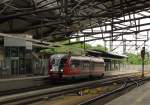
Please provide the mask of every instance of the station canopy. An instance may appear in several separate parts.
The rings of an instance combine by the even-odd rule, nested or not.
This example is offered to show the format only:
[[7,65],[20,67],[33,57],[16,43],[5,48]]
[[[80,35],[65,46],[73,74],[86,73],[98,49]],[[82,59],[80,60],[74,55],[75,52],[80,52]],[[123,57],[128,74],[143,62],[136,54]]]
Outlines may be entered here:
[[86,52],[87,57],[88,56],[101,57],[102,57],[106,59],[121,59],[126,58],[128,57],[124,55],[120,55],[109,52],[102,51],[94,50],[89,50],[87,51]]
[[[33,35],[33,38],[38,39],[40,39],[48,41],[57,41],[69,39],[72,35],[80,31],[91,28],[96,27],[104,26],[106,24],[113,25],[113,23],[112,19],[114,19],[125,16],[130,14],[137,13],[144,10],[149,9],[150,5],[150,0],[0,0],[0,33],[2,33],[13,34],[11,33],[20,34],[25,33]],[[119,22],[123,21],[125,20],[119,20],[121,21]]]

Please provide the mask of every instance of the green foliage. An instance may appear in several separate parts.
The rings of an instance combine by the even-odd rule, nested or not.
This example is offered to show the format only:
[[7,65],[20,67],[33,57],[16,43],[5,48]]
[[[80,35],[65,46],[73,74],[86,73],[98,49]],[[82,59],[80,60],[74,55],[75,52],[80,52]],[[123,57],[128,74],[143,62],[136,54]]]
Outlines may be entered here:
[[[129,64],[133,64],[138,65],[142,64],[142,60],[140,54],[138,54],[128,53],[127,55],[128,57],[126,63]],[[144,63],[146,64],[150,64],[149,54],[147,52],[145,55]]]
[[[61,42],[60,41],[60,45],[61,45],[63,46],[59,47],[55,47],[42,50],[39,52],[49,53],[47,54],[61,53],[69,53],[67,52],[71,51],[73,55],[80,55],[84,54],[84,44],[79,44],[81,43],[70,45],[62,45],[63,43],[66,43],[66,41],[64,42],[65,41]],[[93,47],[89,44],[86,43],[85,46],[85,50],[88,50],[93,49],[94,50],[105,51],[105,48],[103,46],[99,45],[98,45],[94,47]]]
[[[92,47],[93,50],[104,51],[105,51],[105,47],[101,45],[96,45],[98,46]],[[107,51],[108,51],[107,47],[106,50]]]
[[128,53],[127,56],[128,56],[127,61],[128,64],[133,64],[137,65],[141,64],[141,60],[140,56],[132,53]]
[[150,60],[149,53],[147,51],[145,55],[145,61],[144,59],[145,64],[150,64]]

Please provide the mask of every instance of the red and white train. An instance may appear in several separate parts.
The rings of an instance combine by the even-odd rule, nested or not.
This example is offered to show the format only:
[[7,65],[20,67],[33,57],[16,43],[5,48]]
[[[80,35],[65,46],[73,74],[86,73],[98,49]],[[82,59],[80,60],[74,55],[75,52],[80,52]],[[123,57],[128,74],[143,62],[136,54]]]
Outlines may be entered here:
[[89,57],[83,56],[85,57],[81,56],[72,56],[69,54],[55,54],[51,56],[49,60],[49,70],[48,72],[50,77],[53,78],[63,78],[67,77],[71,78],[86,77],[91,77],[89,76],[98,77],[102,77],[104,74],[105,68],[105,64],[103,58]]

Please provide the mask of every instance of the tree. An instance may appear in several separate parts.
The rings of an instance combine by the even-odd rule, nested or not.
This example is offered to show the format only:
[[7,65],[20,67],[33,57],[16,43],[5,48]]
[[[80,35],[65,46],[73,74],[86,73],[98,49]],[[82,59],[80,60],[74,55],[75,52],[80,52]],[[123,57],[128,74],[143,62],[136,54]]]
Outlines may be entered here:
[[103,46],[99,44],[97,46],[93,47],[92,48],[92,49],[100,51],[106,51],[104,50],[108,51],[108,49]]
[[[139,54],[128,53],[127,55],[128,57],[126,63],[129,64],[133,64],[140,65],[142,62],[141,55]],[[144,63],[146,64],[150,64],[149,53],[147,51],[145,54],[145,58]]]
[[[42,50],[40,51],[42,52],[50,54],[61,53],[69,53],[67,52],[71,51],[73,55],[83,55],[84,53],[84,44],[79,44],[81,43],[70,45],[63,45],[61,44],[66,43],[66,41],[62,41],[64,42],[58,42],[61,43],[59,44],[63,46],[59,47],[54,47]],[[85,50],[88,50],[93,49],[101,51],[105,51],[105,48],[103,46],[99,45],[98,45],[95,47],[93,47],[89,44],[85,43]]]
[[141,64],[141,60],[140,55],[137,55],[132,53],[128,53],[127,56],[128,56],[127,61],[128,64],[134,64],[138,65]]

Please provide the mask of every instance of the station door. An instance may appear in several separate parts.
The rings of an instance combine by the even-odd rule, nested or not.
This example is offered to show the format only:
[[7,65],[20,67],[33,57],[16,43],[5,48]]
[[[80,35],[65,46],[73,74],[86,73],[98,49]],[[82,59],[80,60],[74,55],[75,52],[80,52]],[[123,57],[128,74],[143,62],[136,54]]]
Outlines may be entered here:
[[16,75],[19,74],[19,58],[12,58],[11,61],[11,73],[12,75]]

